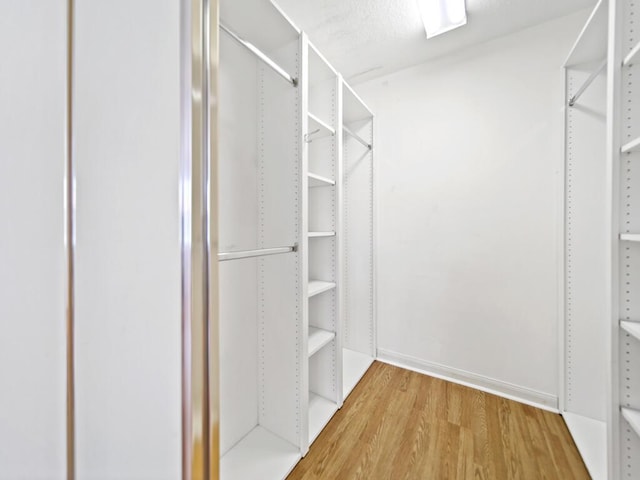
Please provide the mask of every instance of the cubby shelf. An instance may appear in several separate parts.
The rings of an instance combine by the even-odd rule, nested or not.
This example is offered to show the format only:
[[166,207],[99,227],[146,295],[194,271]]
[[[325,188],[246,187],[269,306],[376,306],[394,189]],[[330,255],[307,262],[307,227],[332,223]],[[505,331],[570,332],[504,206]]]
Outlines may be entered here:
[[310,238],[327,237],[331,237],[336,235],[336,231],[316,231],[312,232],[308,232],[308,237]]
[[335,185],[335,181],[329,178],[318,175],[312,173],[308,173],[309,187],[314,187],[333,186]]
[[308,347],[308,356],[310,357],[316,353],[321,349],[332,341],[335,337],[335,333],[333,332],[310,326],[309,328]]
[[333,402],[312,392],[309,392],[309,444],[311,444],[317,437],[329,421],[338,408],[336,403]]
[[319,294],[333,289],[336,287],[336,283],[316,280],[310,280],[308,286],[308,297],[312,297]]
[[227,453],[222,457],[220,466],[221,476],[224,480],[254,480],[285,478],[301,458],[300,449],[270,432],[261,426],[257,426]]
[[620,323],[620,327],[629,334],[636,338],[636,339],[640,340],[640,322],[622,321]]
[[318,117],[310,112],[308,112],[309,124],[309,133],[319,130],[324,136],[329,135],[335,135],[335,129],[328,124],[323,121]]
[[621,410],[622,415],[637,435],[640,436],[640,411],[634,409],[622,407]]

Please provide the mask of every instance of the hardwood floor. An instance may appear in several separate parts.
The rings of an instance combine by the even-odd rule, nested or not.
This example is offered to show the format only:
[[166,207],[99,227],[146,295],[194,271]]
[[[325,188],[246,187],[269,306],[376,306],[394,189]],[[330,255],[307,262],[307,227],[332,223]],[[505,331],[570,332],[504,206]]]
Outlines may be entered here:
[[375,362],[335,416],[314,443],[308,454],[291,473],[287,480],[310,479],[344,480],[357,479],[375,480],[454,479],[494,480],[511,479],[552,479],[556,480],[589,479],[589,475],[561,416],[476,390],[381,363]]

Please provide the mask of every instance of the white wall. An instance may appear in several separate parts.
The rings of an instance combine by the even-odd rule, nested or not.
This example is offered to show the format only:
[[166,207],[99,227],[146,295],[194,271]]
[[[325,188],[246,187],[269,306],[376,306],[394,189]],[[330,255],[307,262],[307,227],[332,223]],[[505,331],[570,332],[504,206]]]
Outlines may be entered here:
[[66,367],[65,312],[66,280],[64,238],[65,107],[66,91],[66,0],[11,0],[0,2],[0,283],[0,439],[0,479],[65,479]]
[[160,0],[95,2],[83,0],[76,2],[75,111],[75,146],[77,169],[76,313],[76,461],[78,478],[134,478],[173,479],[181,477],[181,280],[179,186],[180,176],[180,1]]
[[561,170],[563,163],[563,62],[587,15],[584,11],[482,45],[357,86],[357,90],[376,114],[379,210],[378,293],[378,345],[381,356],[482,385],[555,408],[558,393],[559,249]]

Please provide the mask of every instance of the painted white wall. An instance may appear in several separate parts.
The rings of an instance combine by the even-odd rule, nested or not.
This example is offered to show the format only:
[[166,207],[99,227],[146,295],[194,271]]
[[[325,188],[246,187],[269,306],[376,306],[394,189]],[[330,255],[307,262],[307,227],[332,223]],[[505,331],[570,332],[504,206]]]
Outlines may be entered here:
[[65,108],[66,96],[66,2],[58,0],[0,1],[0,168],[0,338],[0,479],[35,478],[65,479],[66,369],[65,311],[66,279],[64,237]]
[[161,0],[93,2],[76,1],[75,116],[75,148],[77,164],[76,321],[76,406],[77,478],[138,478],[173,479],[181,477],[181,286],[179,184],[180,150],[180,69],[179,42],[180,2]]
[[466,50],[443,59],[358,85],[356,89],[376,114],[376,156],[378,164],[379,221],[378,230],[378,344],[380,352],[432,370],[447,371],[476,382],[480,378],[504,391],[518,391],[524,396],[554,407],[558,391],[559,233],[562,224],[560,175],[563,162],[563,62],[588,13],[580,12]]

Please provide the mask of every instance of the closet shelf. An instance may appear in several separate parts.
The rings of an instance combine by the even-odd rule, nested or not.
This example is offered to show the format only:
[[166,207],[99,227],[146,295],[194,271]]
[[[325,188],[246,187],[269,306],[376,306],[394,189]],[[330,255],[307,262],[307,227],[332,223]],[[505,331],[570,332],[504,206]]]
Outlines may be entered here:
[[374,360],[370,355],[344,348],[343,351],[343,393],[345,400],[366,372]]
[[332,341],[335,337],[335,333],[333,332],[310,326],[309,328],[308,347],[308,356],[310,357],[316,353],[321,349]]
[[630,153],[637,150],[640,145],[640,137],[637,138],[627,143],[621,147],[621,153]]
[[321,176],[316,174],[308,173],[309,187],[314,187],[333,186],[335,185],[335,181],[329,178]]
[[308,112],[309,124],[308,131],[308,135],[311,135],[316,132],[321,132],[324,134],[321,136],[335,135],[335,129],[310,112]]
[[637,435],[640,436],[640,411],[634,409],[622,407],[621,410],[622,415],[632,428]]
[[336,283],[316,280],[310,280],[308,286],[308,297],[312,297],[319,294],[333,289],[336,287]]
[[329,421],[338,408],[337,404],[318,395],[312,392],[309,392],[309,444],[311,444],[317,437]]
[[299,450],[296,446],[271,433],[263,427],[257,426],[237,444],[221,458],[220,470],[222,478],[226,480],[243,480],[273,478],[285,478],[292,470],[301,457]]
[[570,52],[564,66],[567,67],[587,63],[605,58],[607,54],[608,22],[608,13],[607,2],[603,0],[599,0]]
[[623,66],[629,66],[633,65],[635,58],[638,54],[640,51],[640,42],[638,42],[633,48],[626,56],[623,61]]
[[640,340],[640,322],[622,321],[620,323],[620,327],[629,334],[636,338],[636,339]]
[[620,234],[620,240],[624,241],[635,242],[640,242],[640,234]]
[[336,231],[316,231],[312,232],[308,232],[308,237],[311,238],[327,237],[331,237],[336,235]]

